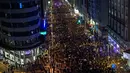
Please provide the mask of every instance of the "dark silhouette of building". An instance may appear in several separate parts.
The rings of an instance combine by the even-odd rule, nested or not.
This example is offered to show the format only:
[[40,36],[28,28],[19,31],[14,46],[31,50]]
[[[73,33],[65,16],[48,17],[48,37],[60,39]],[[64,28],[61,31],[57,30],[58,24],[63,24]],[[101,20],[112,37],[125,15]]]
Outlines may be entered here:
[[[44,11],[45,10],[41,9],[45,7],[41,7],[45,4],[40,5],[41,1],[43,2],[43,0],[0,0],[0,46],[2,50],[5,57],[6,57],[5,60],[8,58],[10,59],[10,62],[16,61],[18,64],[22,64],[28,61],[32,61],[34,59],[35,61],[36,56],[41,52],[39,48],[41,47],[41,45],[44,41],[45,40],[41,40],[40,37],[41,36],[39,32],[41,31],[40,26],[42,21],[41,18],[43,14],[44,16]],[[25,61],[26,57],[31,60],[26,60]]]

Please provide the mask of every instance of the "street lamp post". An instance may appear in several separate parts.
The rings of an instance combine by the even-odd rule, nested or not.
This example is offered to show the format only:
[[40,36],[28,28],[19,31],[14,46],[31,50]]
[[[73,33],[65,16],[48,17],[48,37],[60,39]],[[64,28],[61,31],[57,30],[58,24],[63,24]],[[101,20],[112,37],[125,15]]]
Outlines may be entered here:
[[[51,66],[52,64],[50,63],[53,63],[53,65],[54,65],[54,57],[52,57],[53,58],[53,62],[52,62],[51,58],[51,53],[50,49],[53,49],[54,45],[53,41],[54,42],[53,36],[54,38],[53,31],[53,23],[52,25],[53,19],[53,13],[52,15],[53,7],[53,0],[51,0],[51,26],[50,24],[51,28],[51,45],[49,47],[49,61],[50,69],[51,71]],[[54,70],[51,72],[54,73]],[[53,67],[54,66],[52,66],[52,67]]]
[[107,48],[108,56],[108,63],[109,61],[110,57],[109,54],[110,50],[110,46],[111,45],[107,44]]
[[[51,56],[50,53],[51,55],[50,50],[52,48],[52,44],[50,45],[49,46],[48,52],[49,64],[49,71],[51,71]],[[51,23],[50,28],[51,26],[51,32],[52,30],[52,20],[53,22],[52,17],[52,3],[53,5],[52,0],[51,1],[51,8],[50,6],[51,14]],[[52,36],[52,33],[51,34]],[[50,39],[51,39],[51,38],[50,37]]]

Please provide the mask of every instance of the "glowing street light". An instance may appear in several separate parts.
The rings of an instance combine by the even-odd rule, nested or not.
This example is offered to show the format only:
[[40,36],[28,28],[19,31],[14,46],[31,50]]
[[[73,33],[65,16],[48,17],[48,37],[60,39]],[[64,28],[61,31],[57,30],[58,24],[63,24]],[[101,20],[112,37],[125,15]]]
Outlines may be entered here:
[[78,11],[75,7],[74,12],[77,14],[79,14],[79,9]]
[[48,5],[49,4],[52,2],[48,1]]

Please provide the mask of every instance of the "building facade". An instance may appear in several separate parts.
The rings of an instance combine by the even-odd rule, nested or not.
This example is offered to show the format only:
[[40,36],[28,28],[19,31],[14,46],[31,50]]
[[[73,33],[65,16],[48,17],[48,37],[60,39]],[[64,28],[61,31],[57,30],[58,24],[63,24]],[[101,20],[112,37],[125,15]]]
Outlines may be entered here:
[[[130,48],[130,24],[129,26],[130,22],[130,13],[129,15],[130,11],[130,1],[128,0],[69,0],[70,3],[78,9],[81,14],[83,14],[84,17],[86,22],[86,24],[85,28],[88,24],[89,26],[92,30],[96,31],[102,36],[104,36],[105,33],[105,36],[107,36],[108,44],[108,48],[112,48],[117,50],[114,51],[117,53],[119,53],[123,55],[123,51],[128,52],[126,53],[130,53],[128,49]],[[124,55],[124,58],[129,59],[128,55]],[[104,28],[108,30],[105,32],[104,32]]]
[[42,18],[44,18],[44,16],[48,8],[48,4],[49,5],[51,1],[49,0],[40,0],[40,9],[41,13],[40,13]]
[[105,0],[87,0],[87,11],[88,15],[87,19],[88,17],[88,22],[87,22],[91,29],[95,31],[101,36],[106,35],[106,32],[103,32],[105,27],[108,23],[108,0],[104,1]]
[[109,30],[109,36],[113,39],[114,39],[115,42],[120,45],[121,49],[122,47],[124,51],[125,50],[129,49],[130,45],[130,32],[129,34],[130,28],[129,30],[130,26],[129,24],[130,22],[129,20],[130,14],[128,14],[130,11],[130,1],[128,0],[109,0],[109,18],[108,20],[109,24],[107,25]]
[[40,37],[41,35],[39,34],[40,30],[40,25],[41,21],[40,14],[40,4],[38,4],[42,1],[38,0],[1,0],[0,3],[0,43],[1,41],[0,46],[4,56],[5,60],[9,60],[14,63],[23,64],[27,63],[27,61],[31,61],[35,60],[35,57],[39,54],[41,49],[39,49],[42,43],[43,43],[43,39],[41,42]]
[[72,6],[73,5],[78,11],[79,9],[79,11],[82,16],[84,21],[85,21],[85,26],[86,24],[85,28],[87,28],[87,26],[91,26],[89,27],[94,31],[98,31],[96,32],[100,33],[100,36],[105,35],[103,34],[107,32],[101,32],[105,30],[104,29],[108,23],[108,0],[107,1],[101,0],[68,0]]

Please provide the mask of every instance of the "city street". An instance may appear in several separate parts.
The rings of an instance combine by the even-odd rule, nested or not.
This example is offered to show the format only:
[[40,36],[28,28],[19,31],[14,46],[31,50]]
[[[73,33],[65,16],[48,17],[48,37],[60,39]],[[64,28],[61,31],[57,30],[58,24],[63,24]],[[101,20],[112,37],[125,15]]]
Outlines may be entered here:
[[[86,73],[84,72],[91,73],[99,72],[102,73],[110,73],[116,71],[117,71],[117,73],[123,73],[121,72],[120,72],[122,67],[121,68],[122,63],[124,64],[123,60],[113,48],[107,46],[107,45],[102,38],[97,36],[97,33],[91,34],[93,33],[88,32],[89,36],[84,34],[84,28],[80,26],[84,26],[76,24],[77,18],[73,15],[74,13],[71,14],[70,9],[72,9],[67,3],[54,0],[53,2],[52,13],[53,18],[51,17],[52,21],[53,19],[52,25],[53,23],[53,27],[52,28],[50,23],[51,31],[50,36],[51,36],[50,40],[52,40],[49,42],[54,44],[51,44],[50,53],[51,58],[53,62],[50,63],[53,63],[53,67],[52,67],[54,71],[55,72],[59,71],[65,73]],[[114,68],[112,71],[111,66],[113,64],[114,64],[118,67],[114,70]],[[94,37],[89,37],[92,36]],[[59,66],[61,67],[56,67]],[[89,32],[89,29],[88,30]]]
[[128,0],[0,0],[0,73],[130,73],[130,28],[129,23],[130,25],[130,1]]
[[[46,39],[47,42],[48,40],[48,43],[46,43],[49,48],[48,49],[48,53],[44,55],[38,60],[40,62],[36,62],[36,67],[41,68],[41,70],[38,69],[37,71],[33,70],[33,72],[39,73],[37,72],[42,72],[49,73],[47,72],[54,73],[125,73],[122,68],[123,66],[126,62],[124,59],[123,60],[118,52],[118,51],[111,47],[111,45],[103,38],[98,36],[97,32],[91,33],[90,29],[86,28],[84,28],[85,24],[86,23],[81,24],[77,24],[77,17],[80,15],[76,15],[73,10],[71,6],[66,3],[66,2],[58,0],[53,0],[51,4],[52,7],[50,7],[48,13],[47,18],[48,16],[48,21],[49,25],[47,30],[48,32]],[[84,32],[84,30],[87,30],[87,32]]]

